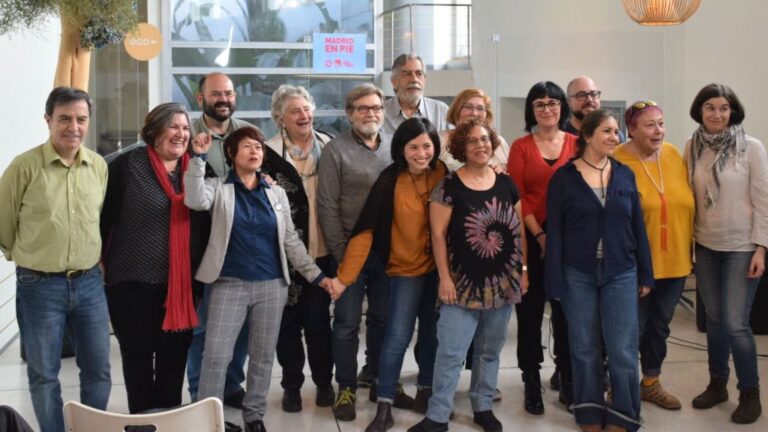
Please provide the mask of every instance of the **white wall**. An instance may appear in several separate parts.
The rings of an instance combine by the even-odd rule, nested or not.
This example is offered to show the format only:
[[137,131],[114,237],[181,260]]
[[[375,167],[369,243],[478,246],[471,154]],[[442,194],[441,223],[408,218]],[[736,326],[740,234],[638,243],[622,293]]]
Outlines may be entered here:
[[[4,103],[0,105],[0,119],[3,119],[3,141],[0,156],[0,172],[4,171],[14,156],[45,141],[49,135],[43,118],[45,101],[52,88],[58,52],[60,26],[57,20],[53,20],[34,33],[28,31],[0,36],[0,51],[5,62],[4,66],[0,68],[0,82],[6,83],[3,87],[3,97]],[[0,256],[0,350],[19,332],[15,318],[15,284],[14,265]]]
[[[768,97],[765,79],[768,74],[768,58],[765,47],[768,31],[764,21],[768,13],[768,2],[758,0],[704,1],[695,15],[679,27],[643,27],[635,23],[626,15],[620,1],[592,0],[567,1],[563,0],[475,0],[473,4],[473,45],[472,60],[474,84],[497,98],[524,97],[532,84],[542,80],[552,80],[564,87],[575,76],[588,75],[594,78],[607,100],[625,100],[629,103],[639,99],[653,99],[664,107],[668,141],[681,146],[697,125],[687,116],[691,101],[701,87],[710,82],[725,82],[736,91],[747,111],[745,127],[749,134],[768,142]],[[491,34],[500,34],[501,42],[495,45],[491,41]],[[501,112],[499,117],[504,121],[505,113]]]

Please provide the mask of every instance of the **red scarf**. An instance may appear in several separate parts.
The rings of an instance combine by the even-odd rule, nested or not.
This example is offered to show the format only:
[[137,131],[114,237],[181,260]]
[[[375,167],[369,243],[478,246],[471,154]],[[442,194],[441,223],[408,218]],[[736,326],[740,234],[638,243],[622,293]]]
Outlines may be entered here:
[[[169,256],[168,289],[165,305],[166,312],[162,327],[163,331],[179,331],[189,329],[198,325],[198,318],[193,304],[190,250],[190,211],[184,204],[184,185],[182,181],[181,193],[176,193],[163,162],[152,146],[148,144],[147,148],[150,162],[157,178],[166,195],[171,202],[169,236]],[[186,152],[180,160],[181,166],[180,174],[186,172],[189,162],[189,156]]]

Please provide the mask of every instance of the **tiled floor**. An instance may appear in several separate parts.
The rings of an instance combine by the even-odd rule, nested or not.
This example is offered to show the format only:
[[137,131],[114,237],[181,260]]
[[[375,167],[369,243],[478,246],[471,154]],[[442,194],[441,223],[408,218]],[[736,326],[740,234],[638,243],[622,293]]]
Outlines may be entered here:
[[[669,354],[664,367],[663,384],[683,401],[683,409],[672,413],[643,402],[642,413],[647,431],[768,431],[768,411],[753,425],[741,426],[730,423],[730,414],[736,407],[738,396],[733,378],[729,384],[730,400],[712,409],[704,411],[694,410],[690,405],[690,400],[707,385],[708,380],[706,352],[669,344]],[[544,395],[547,412],[542,416],[529,416],[522,408],[522,384],[515,358],[515,320],[513,315],[510,325],[510,336],[503,352],[499,382],[504,400],[494,405],[494,410],[507,431],[576,431],[577,427],[568,413],[557,401],[557,393],[547,390]],[[375,404],[367,401],[368,390],[359,390],[357,421],[336,424],[329,408],[315,408],[314,403],[314,387],[308,382],[303,391],[304,409],[301,413],[289,414],[281,412],[280,403],[282,391],[279,385],[280,368],[276,366],[265,421],[268,430],[285,432],[302,431],[362,431],[375,414]],[[29,396],[25,368],[19,356],[19,344],[17,340],[0,357],[0,404],[13,405],[31,424],[36,425]],[[450,425],[450,431],[480,431],[472,422],[472,413],[468,398],[469,372],[463,372],[456,397],[455,418]],[[696,344],[705,344],[705,335],[696,331],[692,312],[679,306],[672,327],[672,341],[683,340]],[[111,411],[127,412],[127,405],[117,342],[112,340],[113,387],[109,407]],[[64,400],[78,398],[77,368],[73,359],[63,360],[61,379]],[[393,431],[403,431],[420,420],[421,415],[396,409]],[[413,357],[409,352],[404,366],[403,380],[409,393],[413,394],[416,368]],[[768,355],[768,336],[756,336],[759,354]],[[226,407],[226,416],[229,421],[242,423],[239,411]],[[768,379],[768,360],[763,356],[759,361],[760,376]],[[542,379],[548,379],[553,369],[552,360],[547,359],[542,371]],[[768,410],[768,393],[764,388],[761,392],[764,408]]]

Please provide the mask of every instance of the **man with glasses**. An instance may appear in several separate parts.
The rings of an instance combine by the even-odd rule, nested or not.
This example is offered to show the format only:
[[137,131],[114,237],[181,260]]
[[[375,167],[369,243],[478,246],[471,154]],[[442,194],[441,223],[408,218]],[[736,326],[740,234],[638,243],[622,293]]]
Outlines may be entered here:
[[[580,76],[570,81],[567,87],[567,92],[568,103],[572,114],[564,129],[564,131],[578,136],[582,122],[586,115],[593,111],[601,108],[601,92],[590,77],[584,76]],[[626,141],[625,135],[619,130],[619,141],[622,143]]]
[[396,95],[383,103],[385,112],[383,129],[385,133],[391,136],[402,122],[412,117],[427,118],[435,127],[438,131],[448,129],[447,118],[448,106],[443,102],[422,96],[426,82],[426,73],[422,59],[417,54],[402,54],[393,61],[391,73],[391,82]]
[[[198,85],[197,102],[203,113],[193,124],[196,133],[210,135],[212,144],[207,155],[207,162],[218,177],[226,178],[229,167],[224,156],[223,141],[234,131],[243,127],[256,127],[248,122],[231,117],[236,109],[236,93],[231,79],[223,73],[211,73],[201,78]],[[227,370],[223,404],[239,409],[243,408],[242,402],[245,394],[242,384],[245,380],[244,367],[247,356],[248,330],[246,321],[234,347],[233,356]],[[196,401],[204,346],[209,293],[207,286],[198,308],[199,324],[193,331],[193,339],[188,352],[187,367],[187,376],[191,400]]]
[[[381,130],[384,119],[383,92],[372,84],[362,84],[352,89],[346,97],[346,112],[352,129],[340,134],[326,145],[321,155],[318,170],[318,216],[327,247],[338,263],[342,261],[347,243],[369,193],[371,187],[385,167],[392,163],[390,148],[391,137]],[[366,342],[369,368],[372,372],[377,373],[388,309],[389,293],[389,280],[383,263],[371,252],[357,281],[348,287],[335,303],[333,330],[333,352],[339,391],[334,407],[335,416],[342,421],[352,421],[356,418],[357,358],[359,345],[358,330],[361,320],[364,295],[368,296],[368,309],[366,319]]]

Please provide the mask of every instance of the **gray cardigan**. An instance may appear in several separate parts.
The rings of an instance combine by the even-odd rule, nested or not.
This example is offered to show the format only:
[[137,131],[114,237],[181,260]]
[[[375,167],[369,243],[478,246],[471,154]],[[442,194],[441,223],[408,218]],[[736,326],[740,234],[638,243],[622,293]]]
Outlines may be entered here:
[[[225,184],[221,177],[204,179],[205,163],[200,157],[190,159],[189,169],[185,174],[185,205],[191,209],[199,211],[211,211],[212,223],[209,241],[195,278],[203,283],[212,283],[218,279],[223,265],[233,225],[235,205],[235,193],[234,184]],[[297,271],[309,281],[314,280],[322,273],[307,252],[303,243],[297,234],[290,216],[290,207],[285,191],[277,185],[273,185],[265,190],[269,201],[276,215],[279,249],[283,275],[286,285],[290,284],[288,260]]]

